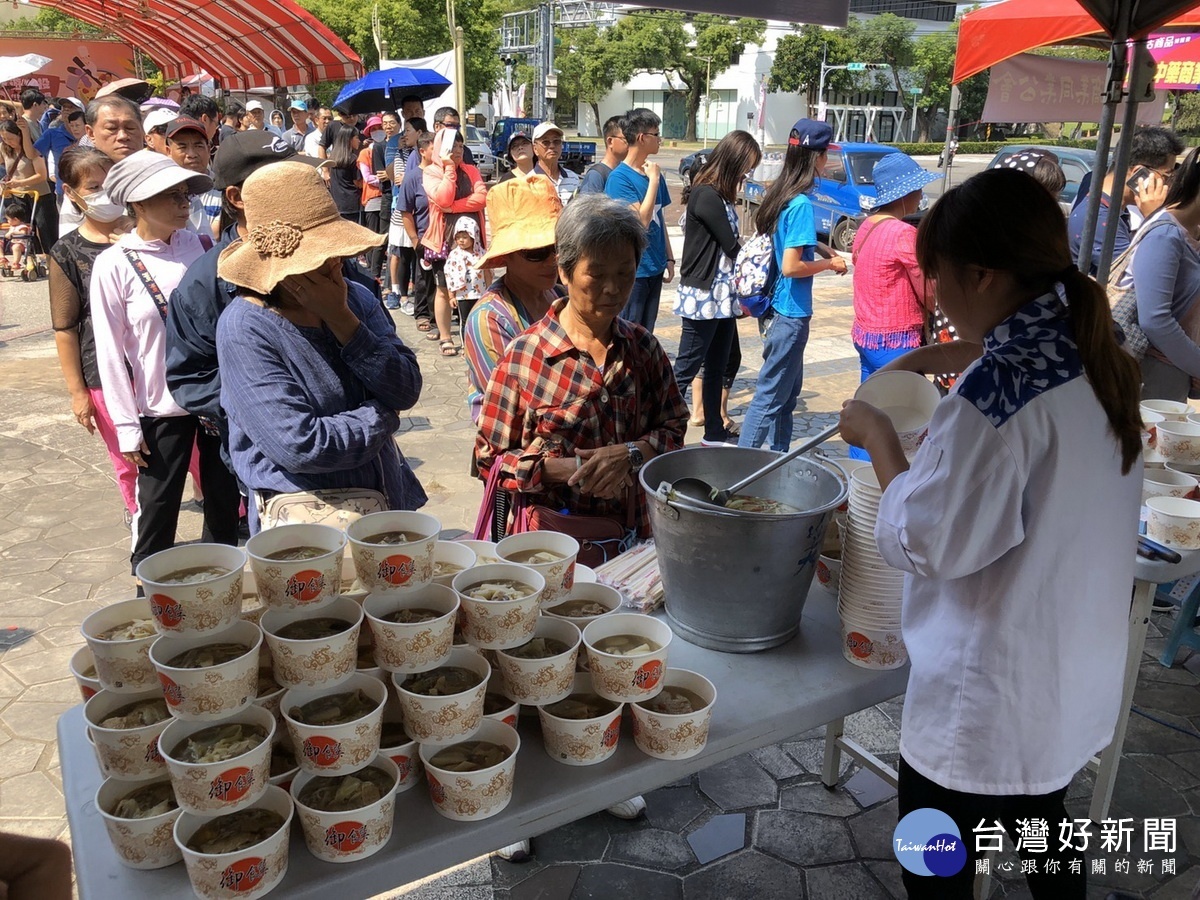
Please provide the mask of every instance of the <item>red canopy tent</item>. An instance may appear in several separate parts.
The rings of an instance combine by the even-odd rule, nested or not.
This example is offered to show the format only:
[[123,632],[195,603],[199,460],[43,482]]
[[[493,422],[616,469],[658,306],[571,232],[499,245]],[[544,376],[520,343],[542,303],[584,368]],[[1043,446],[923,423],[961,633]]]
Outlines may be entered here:
[[34,5],[54,9],[112,33],[145,52],[158,64],[169,82],[206,72],[227,90],[307,84],[325,80],[353,80],[364,72],[360,58],[322,23],[292,0],[72,0],[29,0]]

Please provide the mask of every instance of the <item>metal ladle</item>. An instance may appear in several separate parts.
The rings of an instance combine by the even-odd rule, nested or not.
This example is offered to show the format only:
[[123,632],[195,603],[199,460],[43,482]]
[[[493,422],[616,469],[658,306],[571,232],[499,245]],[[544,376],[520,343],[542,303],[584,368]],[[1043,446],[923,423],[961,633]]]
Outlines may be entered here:
[[672,486],[673,492],[685,498],[720,507],[726,507],[730,499],[744,490],[747,486],[828,440],[839,432],[840,425],[834,424],[792,450],[779,455],[765,466],[726,489],[716,489],[702,479],[695,477],[686,477],[678,479]]

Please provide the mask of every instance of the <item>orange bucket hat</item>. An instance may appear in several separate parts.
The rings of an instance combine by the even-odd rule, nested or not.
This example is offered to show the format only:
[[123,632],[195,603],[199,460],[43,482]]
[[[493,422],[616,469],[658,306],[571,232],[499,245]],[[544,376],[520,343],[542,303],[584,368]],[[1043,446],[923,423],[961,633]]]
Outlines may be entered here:
[[516,177],[491,188],[487,193],[486,209],[491,232],[491,241],[486,255],[476,265],[481,268],[503,265],[502,259],[515,251],[537,249],[555,244],[555,227],[562,210],[562,203],[552,182],[542,175],[532,175],[526,178]]

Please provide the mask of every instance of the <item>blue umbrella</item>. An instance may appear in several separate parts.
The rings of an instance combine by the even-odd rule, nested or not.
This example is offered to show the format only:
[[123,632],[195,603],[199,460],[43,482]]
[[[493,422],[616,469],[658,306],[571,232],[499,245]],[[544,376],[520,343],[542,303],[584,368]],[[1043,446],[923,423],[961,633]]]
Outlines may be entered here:
[[394,67],[387,69],[374,71],[355,81],[346,84],[336,98],[334,106],[347,107],[354,113],[367,113],[398,108],[402,98],[411,95],[419,97],[423,102],[441,96],[452,83],[435,70],[426,68]]

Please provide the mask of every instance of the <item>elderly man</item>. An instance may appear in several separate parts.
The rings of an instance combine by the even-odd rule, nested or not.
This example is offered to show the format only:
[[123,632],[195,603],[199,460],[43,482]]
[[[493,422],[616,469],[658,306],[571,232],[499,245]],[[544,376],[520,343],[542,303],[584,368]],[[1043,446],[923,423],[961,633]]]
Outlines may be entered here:
[[282,137],[282,131],[265,120],[265,110],[261,101],[255,100],[250,100],[246,105],[246,110],[249,114],[253,123],[253,127],[258,130],[268,131],[278,137]]
[[533,130],[533,146],[537,162],[534,167],[534,173],[546,176],[553,184],[563,205],[566,206],[575,195],[580,186],[580,178],[578,174],[559,165],[563,150],[564,131],[552,122],[543,122]]
[[301,154],[319,159],[319,149],[325,130],[333,120],[333,110],[328,107],[320,107],[315,116],[315,126],[305,135]]
[[283,133],[283,138],[296,152],[303,152],[304,145],[308,135],[316,129],[311,123],[307,106],[302,100],[291,100],[288,111],[293,126]]
[[[119,94],[111,93],[88,103],[85,113],[85,136],[79,140],[95,147],[116,162],[144,148],[145,140],[140,109],[136,103]],[[59,213],[59,237],[77,229],[82,219],[82,215],[75,206],[64,197]]]
[[166,135],[168,127],[180,114],[175,110],[165,107],[157,107],[147,112],[143,120],[146,148],[164,155],[168,155],[167,140]]

